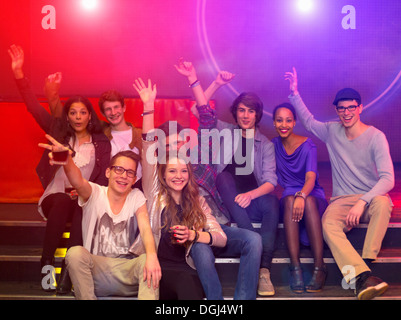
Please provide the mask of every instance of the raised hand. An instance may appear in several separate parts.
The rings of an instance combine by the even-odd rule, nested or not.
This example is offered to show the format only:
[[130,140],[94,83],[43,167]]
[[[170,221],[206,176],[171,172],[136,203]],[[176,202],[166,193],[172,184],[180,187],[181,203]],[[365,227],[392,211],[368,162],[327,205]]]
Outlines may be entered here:
[[217,76],[215,80],[216,84],[220,86],[226,85],[227,84],[233,80],[235,76],[236,75],[232,73],[227,71],[220,71]]
[[298,94],[298,90],[297,73],[295,67],[292,68],[293,72],[286,72],[284,76],[285,80],[288,80],[290,83],[290,90],[293,95],[297,95]]
[[61,72],[57,72],[47,76],[45,79],[44,91],[49,103],[49,107],[52,115],[55,117],[60,117],[62,116],[63,106],[60,100],[59,91],[60,93],[60,86],[62,79],[62,74]]
[[196,71],[192,63],[193,62],[184,61],[184,59],[182,58],[180,58],[178,64],[179,65],[174,65],[174,66],[179,73],[187,77],[190,84],[197,80],[197,76]]
[[48,78],[47,76],[46,81],[53,84],[57,84],[59,85],[61,83],[62,79],[62,73],[60,72],[56,72],[56,73],[48,75]]
[[144,112],[154,110],[154,102],[156,98],[157,92],[156,85],[155,83],[152,87],[152,83],[150,79],[148,79],[148,85],[146,86],[142,79],[138,78],[134,82],[133,86],[138,93],[144,105]]
[[11,68],[13,72],[16,79],[20,79],[24,77],[23,71],[22,69],[24,62],[24,53],[23,48],[14,44],[8,49],[8,52],[12,61],[11,66]]

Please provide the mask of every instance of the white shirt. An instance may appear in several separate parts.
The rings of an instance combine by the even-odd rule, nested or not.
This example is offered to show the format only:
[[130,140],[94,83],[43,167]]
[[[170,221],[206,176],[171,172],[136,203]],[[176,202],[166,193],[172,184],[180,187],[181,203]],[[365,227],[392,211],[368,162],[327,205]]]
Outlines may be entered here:
[[140,207],[146,203],[146,199],[143,194],[139,189],[135,189],[131,190],[126,199],[123,207],[118,214],[114,214],[111,209],[107,195],[108,187],[89,182],[92,188],[92,193],[88,200],[85,202],[79,197],[78,203],[83,209],[82,229],[83,237],[83,245],[88,251],[95,255],[111,257],[123,257],[131,254],[128,251],[137,236],[139,231],[135,213]]
[[[75,156],[72,158],[76,166],[79,168],[84,179],[89,180],[94,168],[95,164],[95,148],[92,142],[92,136],[89,142],[86,142],[80,145],[77,139],[73,148],[75,152]],[[42,201],[51,194],[58,193],[64,193],[66,188],[70,188],[71,185],[66,175],[62,166],[60,166],[58,170],[57,170],[53,179],[48,185],[43,194],[39,200],[38,210],[42,217],[47,220],[43,213],[41,206]],[[71,137],[70,142],[71,146],[73,140]]]

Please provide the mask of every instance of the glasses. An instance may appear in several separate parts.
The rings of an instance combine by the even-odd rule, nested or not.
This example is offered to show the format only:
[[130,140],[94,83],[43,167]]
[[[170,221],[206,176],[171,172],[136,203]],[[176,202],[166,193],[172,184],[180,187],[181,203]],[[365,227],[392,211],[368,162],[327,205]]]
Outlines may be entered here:
[[125,172],[127,173],[127,177],[132,178],[134,178],[136,175],[136,171],[130,169],[126,169],[120,166],[111,166],[110,169],[112,169],[116,174],[121,175]]
[[347,110],[350,112],[354,112],[359,105],[358,106],[356,105],[352,105],[348,107],[338,106],[337,105],[336,109],[338,113],[344,113],[346,109]]

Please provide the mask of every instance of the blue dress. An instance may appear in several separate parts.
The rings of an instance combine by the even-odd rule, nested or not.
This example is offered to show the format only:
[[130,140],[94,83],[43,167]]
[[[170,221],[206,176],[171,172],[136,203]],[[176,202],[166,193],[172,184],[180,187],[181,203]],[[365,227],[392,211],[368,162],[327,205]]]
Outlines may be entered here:
[[[291,155],[288,155],[283,145],[280,137],[276,137],[271,140],[275,146],[276,164],[276,171],[278,179],[278,183],[284,188],[280,202],[282,204],[285,197],[294,194],[302,189],[305,183],[305,176],[307,172],[312,171],[316,173],[316,177],[315,186],[310,195],[316,197],[320,216],[322,216],[327,206],[327,202],[323,188],[318,184],[317,157],[316,147],[312,140],[308,138],[305,142],[300,145]],[[309,242],[304,225],[301,222],[300,239],[304,245],[309,245]]]

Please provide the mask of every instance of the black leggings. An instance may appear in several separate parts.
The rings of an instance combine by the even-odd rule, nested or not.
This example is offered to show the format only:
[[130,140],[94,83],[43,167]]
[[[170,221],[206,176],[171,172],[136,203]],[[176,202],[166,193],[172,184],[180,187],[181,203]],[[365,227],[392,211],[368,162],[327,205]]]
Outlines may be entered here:
[[52,261],[56,250],[58,246],[63,233],[65,231],[67,222],[71,222],[70,237],[67,243],[67,249],[73,246],[82,245],[82,209],[78,204],[77,199],[72,200],[68,194],[62,193],[56,193],[48,196],[43,200],[41,206],[44,214],[47,219],[47,223],[42,255],[42,263],[45,261]]

